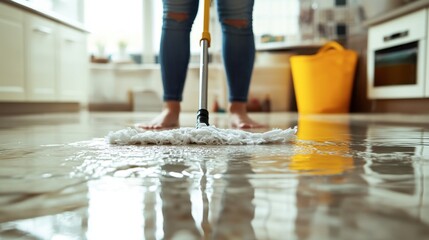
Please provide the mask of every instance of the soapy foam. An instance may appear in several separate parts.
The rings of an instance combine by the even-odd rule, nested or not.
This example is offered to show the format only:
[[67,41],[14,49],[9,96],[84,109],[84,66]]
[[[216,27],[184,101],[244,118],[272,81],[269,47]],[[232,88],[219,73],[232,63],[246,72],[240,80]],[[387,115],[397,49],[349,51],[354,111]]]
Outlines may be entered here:
[[199,128],[192,128],[190,127],[159,131],[146,130],[131,127],[109,133],[106,137],[106,141],[112,144],[125,145],[135,145],[139,144],[144,145],[152,144],[159,145],[183,145],[190,144],[213,145],[252,145],[261,144],[284,143],[294,141],[297,128],[290,128],[285,130],[279,129],[274,129],[270,131],[262,133],[254,133],[236,129],[220,129],[213,126],[206,126]]

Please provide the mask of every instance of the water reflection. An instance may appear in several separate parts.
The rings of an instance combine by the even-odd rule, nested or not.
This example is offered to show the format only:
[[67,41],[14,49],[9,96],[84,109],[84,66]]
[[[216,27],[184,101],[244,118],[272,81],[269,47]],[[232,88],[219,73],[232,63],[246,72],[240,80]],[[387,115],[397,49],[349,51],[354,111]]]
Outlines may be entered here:
[[[248,174],[253,174],[250,163],[251,155],[240,152],[236,152],[216,157],[226,162],[226,169],[222,174],[222,178],[217,180],[207,172],[207,168],[206,164],[209,157],[201,156],[199,163],[201,174],[194,174],[187,176],[183,173],[190,169],[185,160],[181,159],[177,160],[177,156],[171,156],[162,167],[163,173],[160,183],[160,199],[162,203],[163,233],[164,239],[245,239],[256,239],[251,222],[254,216],[254,211],[255,207],[252,202],[254,195],[254,189],[250,183]],[[214,185],[222,187],[215,190]]]
[[186,234],[189,239],[198,239],[202,236],[197,228],[192,213],[192,205],[190,191],[192,191],[191,186],[191,179],[183,176],[182,171],[186,170],[187,166],[181,162],[174,163],[176,164],[168,163],[164,164],[161,168],[165,173],[165,175],[161,177],[160,194],[162,203],[163,229],[165,239],[172,239],[177,234],[182,235]]
[[[318,120],[300,119],[298,137],[302,142],[297,142],[297,153],[292,157],[291,168],[305,174],[299,174],[299,182],[296,193],[298,214],[295,221],[296,235],[297,239],[338,239],[403,239],[407,238],[420,239],[425,239],[429,231],[428,211],[429,205],[427,182],[427,174],[429,170],[425,161],[424,148],[428,146],[428,141],[424,137],[427,128],[379,124],[371,124],[363,126],[353,122],[352,128],[346,123],[331,122],[325,123]],[[406,221],[405,231],[401,226]]]
[[338,210],[344,199],[356,195],[363,194],[352,185],[360,181],[354,176],[349,176],[345,174],[355,167],[353,157],[350,151],[350,125],[349,121],[326,121],[302,117],[298,123],[298,141],[295,148],[295,153],[290,164],[291,169],[299,172],[297,189],[296,194],[296,201],[297,215],[294,223],[295,227],[295,235],[296,239],[312,239],[316,238],[323,239],[327,236],[331,239],[341,239],[341,224],[328,220],[338,218]]
[[98,180],[89,182],[89,195],[88,218],[88,226],[87,235],[88,239],[143,239],[143,233],[142,229],[143,221],[143,201],[142,188],[134,183],[124,179],[116,179],[108,177]]
[[365,161],[363,177],[369,185],[369,197],[378,199],[379,202],[393,207],[400,208],[408,215],[425,222],[429,225],[429,185],[427,184],[429,171],[429,167],[427,163],[428,155],[425,154],[429,145],[428,139],[424,137],[429,133],[426,128],[415,126],[403,126],[372,124],[367,128],[366,151],[360,154]]
[[299,119],[297,136],[300,141],[296,145],[296,154],[292,157],[292,161],[290,165],[290,169],[301,172],[317,175],[325,175],[340,174],[353,167],[353,161],[352,156],[350,153],[350,139],[349,122],[329,122],[317,120],[313,120],[308,118],[303,117]]
[[39,217],[1,225],[0,230],[0,239],[86,239],[85,232],[86,234],[87,215],[84,209],[74,211],[64,212],[53,215]]
[[[140,152],[136,151],[137,147],[117,147],[115,156],[122,156],[123,161],[118,162],[113,158],[106,158],[106,153],[111,151],[93,144],[100,152],[93,155],[112,163],[104,164],[91,158],[84,165],[89,169],[89,173],[105,174],[103,178],[91,180],[89,184],[88,228],[87,235],[89,239],[110,239],[123,236],[128,239],[227,239],[245,237],[244,239],[256,239],[255,232],[252,224],[255,214],[254,196],[255,190],[250,182],[254,174],[251,163],[253,159],[252,151],[256,151],[251,147],[230,147],[226,149],[221,147],[213,147],[205,150],[198,147],[150,147],[140,148]],[[159,163],[156,168],[151,164],[140,164],[135,161],[140,155],[145,162],[147,152],[152,152],[158,150],[154,161]],[[96,168],[90,164],[96,164]],[[116,170],[112,170],[113,165]]]
[[1,150],[0,173],[0,238],[27,239],[235,239],[426,239],[429,234],[429,150],[429,129],[427,125],[398,124],[341,117],[303,117],[298,120],[299,129],[297,142],[293,144],[254,146],[111,146],[100,139],[63,145],[53,144],[24,148],[8,146]]
[[228,155],[228,163],[227,168],[224,174],[225,187],[221,196],[221,204],[218,218],[213,225],[213,239],[256,239],[255,233],[252,224],[255,214],[255,204],[252,202],[255,196],[255,190],[249,179],[254,172],[253,171],[250,162],[252,158],[251,155],[241,152],[236,152],[238,153]]

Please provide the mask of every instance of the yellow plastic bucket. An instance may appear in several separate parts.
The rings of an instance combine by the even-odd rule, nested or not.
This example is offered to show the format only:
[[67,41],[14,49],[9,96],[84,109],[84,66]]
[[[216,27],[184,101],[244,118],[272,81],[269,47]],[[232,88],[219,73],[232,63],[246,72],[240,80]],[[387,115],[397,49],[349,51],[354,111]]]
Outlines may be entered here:
[[354,75],[357,61],[357,52],[345,49],[337,42],[332,41],[327,43],[314,55],[301,55],[290,57],[293,80],[297,103],[299,113],[307,114],[308,113],[345,113],[349,112],[350,101],[352,92]]

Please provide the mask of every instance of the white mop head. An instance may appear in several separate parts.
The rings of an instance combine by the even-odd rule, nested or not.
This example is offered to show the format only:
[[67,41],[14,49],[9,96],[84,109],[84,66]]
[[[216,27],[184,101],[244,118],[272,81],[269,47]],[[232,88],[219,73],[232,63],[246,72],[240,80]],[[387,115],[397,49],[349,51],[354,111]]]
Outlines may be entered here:
[[236,129],[220,129],[213,126],[205,126],[207,127],[195,128],[190,128],[192,127],[160,131],[145,130],[137,128],[128,128],[109,133],[106,139],[110,144],[129,145],[139,144],[144,145],[150,144],[163,145],[180,145],[191,144],[214,145],[250,145],[276,143],[286,143],[294,140],[297,128],[290,128],[285,130],[279,129],[274,129],[270,131],[262,133],[254,133]]

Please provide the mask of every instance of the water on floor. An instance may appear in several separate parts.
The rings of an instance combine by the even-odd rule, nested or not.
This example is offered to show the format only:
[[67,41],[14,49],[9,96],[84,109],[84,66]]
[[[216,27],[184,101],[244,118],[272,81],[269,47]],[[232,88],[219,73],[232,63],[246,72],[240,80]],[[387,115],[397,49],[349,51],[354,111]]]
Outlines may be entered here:
[[[55,114],[9,117],[1,117],[0,125],[0,239],[266,239],[429,239],[429,116],[373,115],[353,115],[299,116],[295,114],[279,113],[255,115],[256,120],[269,124],[270,128],[287,128],[298,125],[297,139],[294,143],[250,146],[121,146],[107,144],[104,138],[107,133],[150,118],[151,114]],[[211,120],[216,126],[226,128],[226,115],[214,115]],[[195,114],[183,114],[181,121],[186,126],[193,126]]]

